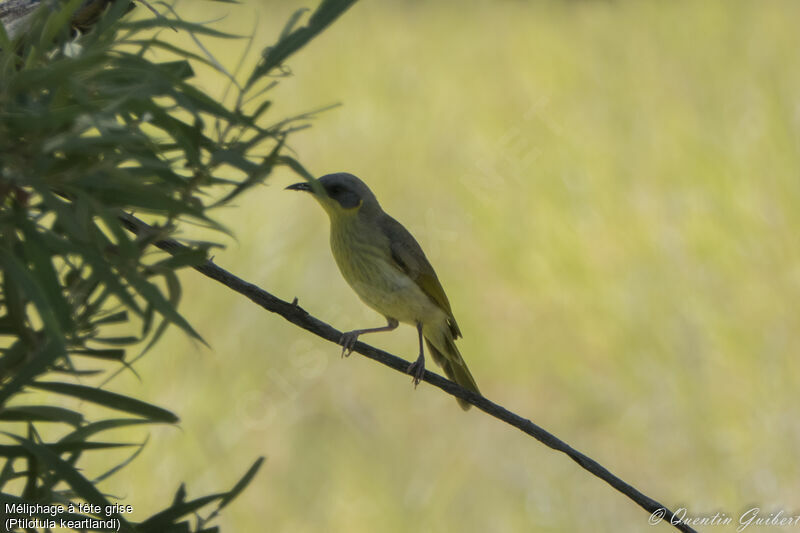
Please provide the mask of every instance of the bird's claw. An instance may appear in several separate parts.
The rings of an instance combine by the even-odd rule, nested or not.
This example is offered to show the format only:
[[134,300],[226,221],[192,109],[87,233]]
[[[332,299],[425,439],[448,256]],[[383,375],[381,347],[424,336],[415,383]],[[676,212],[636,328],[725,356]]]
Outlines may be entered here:
[[412,381],[415,389],[421,381],[424,376],[425,370],[425,365],[424,358],[421,354],[420,357],[414,362],[409,365],[406,372],[412,376]]
[[351,331],[343,333],[340,339],[339,344],[343,346],[342,350],[341,357],[347,357],[351,354],[358,339],[360,332],[356,331]]

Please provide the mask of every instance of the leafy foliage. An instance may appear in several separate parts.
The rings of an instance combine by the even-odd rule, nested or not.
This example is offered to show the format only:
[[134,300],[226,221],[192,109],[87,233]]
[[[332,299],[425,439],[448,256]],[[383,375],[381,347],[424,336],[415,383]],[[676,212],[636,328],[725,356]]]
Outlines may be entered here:
[[[45,4],[28,16],[26,29],[11,40],[0,24],[0,270],[0,420],[9,427],[0,452],[6,463],[0,471],[0,503],[85,501],[104,506],[109,503],[96,484],[125,466],[128,460],[98,478],[88,479],[77,465],[83,453],[132,445],[88,440],[113,429],[140,424],[175,423],[179,417],[165,408],[74,380],[104,378],[116,366],[124,370],[129,364],[128,349],[145,340],[151,348],[170,323],[196,339],[203,339],[177,310],[182,290],[175,270],[203,262],[211,243],[197,243],[182,257],[152,255],[150,244],[173,234],[180,221],[188,220],[224,231],[208,214],[210,208],[223,205],[268,177],[277,165],[286,165],[307,178],[301,164],[283,153],[284,140],[307,116],[284,119],[263,127],[271,102],[248,104],[264,94],[281,64],[354,2],[323,0],[307,27],[292,31],[302,13],[295,13],[275,46],[268,48],[243,87],[210,54],[198,54],[161,38],[163,30],[185,32],[195,38],[235,38],[206,26],[183,21],[175,15],[126,20],[131,1],[114,0],[88,33],[75,33],[74,15],[88,3],[71,0],[54,5]],[[172,505],[139,524],[123,523],[129,531],[190,531],[189,524],[181,519],[216,501],[220,510],[246,486],[262,462],[260,458],[231,491],[188,501],[182,487]],[[193,64],[206,64],[228,79],[232,90],[231,104],[209,97],[193,83]],[[58,405],[66,396],[126,413],[128,418],[87,421],[83,413]],[[135,237],[125,230],[119,217],[130,209],[148,214],[156,224],[151,235]],[[18,401],[22,392],[45,391],[51,404],[24,405]],[[55,442],[42,436],[40,424],[62,425],[67,433]],[[156,63],[149,52],[156,49],[173,57]],[[196,530],[205,529],[205,520],[198,519]]]

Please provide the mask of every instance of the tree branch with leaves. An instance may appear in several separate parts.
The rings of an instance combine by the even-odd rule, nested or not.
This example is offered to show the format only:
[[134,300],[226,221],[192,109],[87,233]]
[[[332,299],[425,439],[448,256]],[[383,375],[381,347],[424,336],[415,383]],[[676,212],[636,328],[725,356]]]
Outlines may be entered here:
[[[208,213],[265,180],[277,166],[303,167],[283,150],[287,137],[309,118],[277,116],[268,92],[282,72],[279,65],[341,15],[355,0],[323,0],[304,26],[298,27],[299,13],[293,15],[275,45],[264,50],[250,73],[230,73],[202,46],[202,39],[235,39],[206,25],[186,22],[168,7],[165,14],[130,20],[131,0],[71,0],[60,2],[10,0],[0,5],[0,264],[0,421],[3,425],[0,449],[0,508],[31,503],[64,505],[80,500],[104,508],[112,504],[98,486],[107,476],[118,475],[143,446],[97,439],[123,427],[178,422],[171,410],[103,388],[110,374],[130,367],[129,351],[144,342],[144,352],[156,346],[168,325],[175,325],[195,339],[203,339],[177,310],[182,288],[175,270],[204,261],[212,243],[197,243],[178,254],[154,259],[149,253],[151,243],[173,235],[183,220],[225,231]],[[232,500],[254,476],[263,459],[257,459],[232,490],[189,500],[181,487],[172,504],[136,524],[117,512],[111,516],[124,532],[190,531],[187,515],[197,514],[193,531],[207,531],[208,521]],[[85,455],[134,446],[130,457],[107,472],[91,477],[80,466]],[[193,66],[203,63],[229,82],[228,98],[214,99],[196,85]],[[159,224],[159,233],[141,238],[127,233],[118,215],[123,209],[145,213]],[[125,417],[88,419],[83,412],[62,407],[60,398],[75,398],[116,411]],[[162,37],[164,31],[187,33],[199,47],[199,53]],[[99,516],[71,512],[70,520],[93,520]],[[216,508],[201,519],[199,510],[215,504]],[[47,518],[41,512],[30,518]]]

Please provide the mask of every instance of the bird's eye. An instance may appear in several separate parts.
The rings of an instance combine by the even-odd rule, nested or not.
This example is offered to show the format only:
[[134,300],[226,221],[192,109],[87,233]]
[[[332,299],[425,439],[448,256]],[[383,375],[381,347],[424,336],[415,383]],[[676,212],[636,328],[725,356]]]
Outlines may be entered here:
[[330,194],[333,195],[338,195],[342,190],[342,188],[338,185],[334,185],[329,191]]

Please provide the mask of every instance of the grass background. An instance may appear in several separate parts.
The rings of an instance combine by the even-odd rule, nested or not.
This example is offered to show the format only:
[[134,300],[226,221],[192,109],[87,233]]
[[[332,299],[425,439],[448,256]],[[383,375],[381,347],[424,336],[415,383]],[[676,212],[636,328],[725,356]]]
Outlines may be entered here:
[[[323,114],[289,143],[313,174],[349,170],[366,180],[387,210],[417,237],[440,276],[465,335],[459,346],[486,396],[534,420],[662,503],[702,517],[721,512],[735,520],[750,507],[798,515],[800,269],[800,44],[797,32],[800,4],[786,0],[562,2],[392,2],[360,2],[288,64],[293,73],[272,92],[281,117],[335,102],[345,105]],[[651,531],[645,512],[567,459],[473,409],[464,414],[451,398],[357,356],[341,360],[338,347],[313,337],[193,272],[185,272],[182,310],[213,348],[195,345],[177,331],[136,366],[143,383],[128,374],[116,379],[112,387],[172,408],[182,418],[181,428],[151,430],[149,444],[125,474],[110,479],[104,488],[145,515],[152,502],[170,499],[177,488],[162,480],[186,480],[191,496],[231,486],[258,454],[269,458],[250,488],[222,516],[223,531],[334,531]],[[329,252],[327,217],[310,198],[282,190],[298,178],[280,174],[217,216],[237,234],[215,262],[287,300],[296,296],[304,309],[343,330],[380,325],[383,319],[363,305],[341,279]],[[193,21],[228,14],[219,26],[242,34],[256,28],[255,49],[273,42],[289,15],[309,0],[222,6],[196,2],[179,4],[179,12]],[[415,331],[407,326],[367,341],[412,360],[416,349]],[[232,69],[244,42],[214,42],[209,48]],[[202,80],[209,94],[222,94],[219,79]]]

